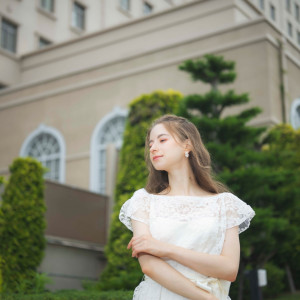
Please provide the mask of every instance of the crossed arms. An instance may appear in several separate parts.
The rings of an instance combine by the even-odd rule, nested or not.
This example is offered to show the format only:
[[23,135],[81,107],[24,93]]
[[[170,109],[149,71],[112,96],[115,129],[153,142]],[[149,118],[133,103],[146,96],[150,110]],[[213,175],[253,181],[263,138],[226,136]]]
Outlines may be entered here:
[[148,225],[132,219],[133,237],[129,243],[127,248],[132,248],[132,256],[138,258],[143,273],[147,275],[166,288],[173,292],[189,299],[206,300],[216,300],[217,298],[195,285],[192,281],[185,277],[179,272],[166,263],[161,257],[166,257],[190,268],[204,275],[226,280],[230,281],[234,281],[238,272],[240,249],[238,233],[238,226],[228,229],[226,232],[224,244],[221,255],[215,255],[202,253],[156,240],[151,235]]

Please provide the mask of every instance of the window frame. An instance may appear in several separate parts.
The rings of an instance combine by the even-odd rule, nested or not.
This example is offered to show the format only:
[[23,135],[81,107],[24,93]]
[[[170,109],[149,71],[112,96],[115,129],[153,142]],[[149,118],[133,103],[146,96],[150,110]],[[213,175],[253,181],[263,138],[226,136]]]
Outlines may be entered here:
[[[72,1],[71,21],[71,24],[72,28],[73,28],[80,31],[85,31],[86,29],[86,15],[87,7],[79,1],[75,0],[76,1]],[[78,8],[82,8],[83,13],[83,17],[82,24],[83,27],[79,27],[77,21],[76,17],[77,15],[75,9],[77,5]]]
[[293,27],[291,22],[289,21],[287,21],[287,32],[289,37],[292,38],[293,36]]
[[[154,6],[153,5],[153,4],[148,1],[143,1],[143,15],[146,16],[147,16],[153,13]],[[150,11],[148,12],[145,11],[145,7],[147,7],[147,5],[149,9],[150,7]]]
[[[46,12],[50,14],[54,14],[55,12],[55,0],[39,0],[39,8]],[[42,5],[43,1],[51,1],[52,3],[52,9],[50,10],[45,7]]]
[[[105,157],[107,149],[108,143],[101,143],[100,137],[101,137],[105,129],[113,120],[124,119],[122,131],[124,132],[126,119],[128,114],[128,110],[120,107],[114,107],[113,111],[105,115],[98,123],[94,129],[92,135],[90,146],[90,190],[94,192],[99,193],[106,191],[106,176],[101,178],[99,170],[100,169],[102,173],[107,174],[106,162]],[[122,134],[119,139],[115,140],[112,144],[114,144],[116,149],[120,151],[123,141]]]
[[[50,40],[46,38],[43,38],[45,37],[39,35],[38,38],[38,49],[40,50],[45,48],[51,45],[52,44],[54,43]],[[41,40],[43,40],[47,42],[47,44],[45,44],[42,48],[41,45]]]
[[270,4],[270,16],[271,20],[275,22],[276,20],[276,9],[274,5],[272,4]]
[[[0,48],[5,51],[9,52],[11,54],[17,54],[18,44],[18,40],[19,24],[8,18],[0,15],[0,29],[1,27],[0,34]],[[14,46],[13,44],[14,48],[13,51],[7,47],[4,47],[4,44],[2,43],[3,39],[3,22],[5,22],[9,25],[12,25],[12,27],[15,27]]]
[[293,128],[297,130],[298,129],[300,128],[300,114],[298,112],[298,108],[300,108],[300,98],[297,98],[296,100],[295,98],[291,105],[290,110],[290,122]]
[[259,0],[259,7],[263,12],[265,9],[265,1],[263,0]]
[[285,2],[285,6],[286,12],[287,10],[290,14],[291,12],[291,8],[292,4],[291,6],[291,0],[286,0]]
[[295,17],[296,21],[300,23],[300,8],[299,4],[295,3],[294,2],[295,6]]
[[[119,5],[120,9],[126,12],[130,12],[131,10],[131,1],[129,0],[119,0]],[[125,7],[122,5],[124,1],[127,1],[128,5],[128,7]]]
[[[64,183],[65,181],[65,171],[66,159],[65,161],[66,155],[66,146],[65,141],[63,136],[58,130],[53,127],[48,126],[42,123],[38,127],[38,128],[33,131],[27,136],[22,145],[20,151],[19,156],[24,157],[28,156],[29,151],[35,138],[42,134],[47,134],[51,136],[55,139],[58,144],[60,148],[59,154],[50,154],[52,160],[53,162],[53,156],[54,158],[59,160],[59,167],[58,178],[57,182]],[[44,178],[48,178],[49,175],[45,175],[50,172],[46,172],[48,173],[44,174]],[[52,170],[50,170],[51,174],[53,174]]]

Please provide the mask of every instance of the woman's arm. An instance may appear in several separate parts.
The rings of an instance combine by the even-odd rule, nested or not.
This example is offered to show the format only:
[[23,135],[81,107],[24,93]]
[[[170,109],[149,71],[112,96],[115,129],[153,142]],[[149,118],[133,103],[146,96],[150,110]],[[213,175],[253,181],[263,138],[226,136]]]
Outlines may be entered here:
[[225,239],[221,255],[215,255],[203,253],[159,241],[148,235],[144,235],[137,237],[133,237],[129,244],[133,251],[131,255],[135,256],[142,251],[159,257],[167,257],[180,263],[204,275],[226,280],[231,281],[235,281],[238,272],[240,253],[240,248],[238,232],[238,226],[226,230]]
[[240,248],[238,232],[238,227],[234,227],[227,230],[225,235],[225,239],[222,251],[220,255],[215,255],[203,253],[187,249],[173,245],[170,245],[167,249],[166,256],[171,259],[176,261],[204,275],[226,280],[233,282],[236,278],[238,272],[240,255]]
[[[144,274],[145,274],[166,288],[173,292],[189,299],[202,300],[216,300],[218,299],[204,290],[196,286],[192,281],[185,277],[179,272],[173,268],[168,264],[158,257],[145,253],[139,253],[138,258],[141,268]],[[152,236],[147,225],[143,223],[138,221],[132,220],[132,225],[135,238],[143,235],[147,235]]]

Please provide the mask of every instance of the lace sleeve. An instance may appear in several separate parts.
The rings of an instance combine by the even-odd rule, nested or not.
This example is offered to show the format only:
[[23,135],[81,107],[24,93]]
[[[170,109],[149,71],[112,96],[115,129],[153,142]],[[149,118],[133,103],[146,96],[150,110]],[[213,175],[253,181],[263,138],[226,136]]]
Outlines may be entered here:
[[130,199],[125,202],[121,208],[119,216],[120,221],[130,230],[133,231],[132,227],[131,220],[132,219],[142,222],[148,225],[149,225],[149,221],[150,201],[149,196],[144,192],[144,188],[136,191]]
[[239,226],[239,233],[241,233],[247,229],[250,225],[250,220],[254,217],[255,213],[253,209],[243,201],[236,196],[230,193],[225,197],[226,220],[226,230],[235,226]]

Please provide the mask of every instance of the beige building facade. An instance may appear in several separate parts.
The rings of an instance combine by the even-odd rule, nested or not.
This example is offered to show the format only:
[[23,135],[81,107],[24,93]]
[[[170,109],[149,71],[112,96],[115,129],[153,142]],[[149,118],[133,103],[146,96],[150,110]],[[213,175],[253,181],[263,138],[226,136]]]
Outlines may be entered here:
[[[268,18],[259,6],[259,2],[238,0],[191,1],[152,13],[146,17],[135,17],[131,20],[117,25],[111,24],[99,31],[92,32],[42,49],[18,56],[1,51],[0,58],[0,82],[7,83],[8,87],[0,91],[0,175],[9,176],[8,167],[15,157],[31,155],[41,161],[50,169],[45,178],[94,193],[107,195],[111,200],[117,170],[118,154],[122,144],[122,135],[130,101],[142,94],[149,93],[155,90],[178,90],[185,95],[205,92],[210,88],[204,84],[192,82],[187,74],[178,70],[178,65],[187,59],[201,58],[204,54],[213,53],[235,61],[238,76],[234,84],[228,85],[224,89],[234,88],[238,93],[249,93],[251,100],[249,104],[225,110],[224,115],[235,113],[252,106],[260,106],[264,111],[249,124],[255,126],[265,125],[271,126],[284,121],[292,123],[295,128],[300,126],[300,48],[296,41],[288,37],[284,28],[277,25]],[[106,208],[110,211],[113,204],[112,199]],[[265,1],[265,3],[278,3],[283,1]],[[160,1],[171,5],[174,1]],[[292,1],[293,5],[300,2]]]

